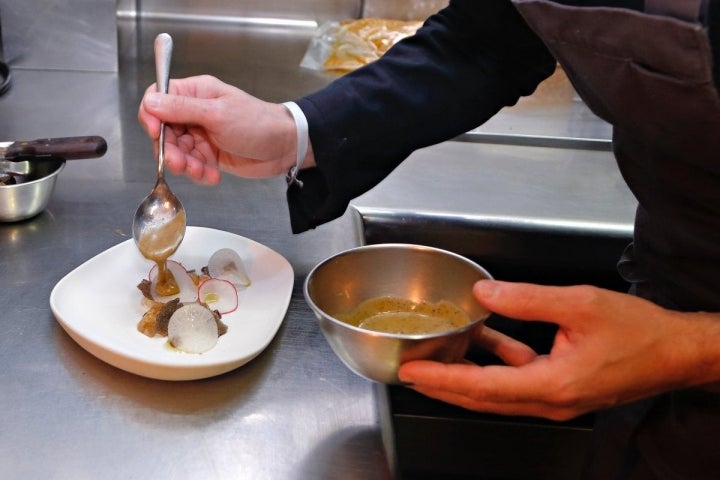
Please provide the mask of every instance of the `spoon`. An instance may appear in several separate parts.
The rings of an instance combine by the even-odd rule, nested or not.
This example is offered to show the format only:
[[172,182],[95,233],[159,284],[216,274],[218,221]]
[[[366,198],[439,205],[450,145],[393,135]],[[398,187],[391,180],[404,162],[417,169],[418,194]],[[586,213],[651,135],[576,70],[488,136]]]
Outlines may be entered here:
[[[167,266],[167,259],[176,251],[183,239],[186,228],[186,217],[184,209],[180,201],[171,191],[164,179],[164,156],[165,124],[161,122],[158,151],[157,180],[151,192],[138,207],[133,220],[133,237],[140,252],[143,256],[157,263],[158,271],[156,290],[159,294],[173,294],[177,286]],[[160,93],[168,93],[170,63],[173,43],[171,38],[166,32],[157,36],[154,44],[157,81],[157,88]]]

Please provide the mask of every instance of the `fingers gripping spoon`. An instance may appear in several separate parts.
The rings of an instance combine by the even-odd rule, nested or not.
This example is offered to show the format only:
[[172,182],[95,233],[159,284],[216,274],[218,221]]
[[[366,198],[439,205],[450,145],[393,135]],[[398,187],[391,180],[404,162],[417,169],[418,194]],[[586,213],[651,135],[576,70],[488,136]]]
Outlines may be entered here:
[[[167,259],[175,252],[182,241],[186,230],[186,217],[184,209],[180,201],[171,191],[164,179],[164,154],[165,124],[161,122],[158,151],[157,180],[153,189],[138,207],[133,220],[133,237],[138,248],[143,256],[157,263],[158,273],[155,288],[159,295],[174,295],[179,289],[171,273],[167,268]],[[170,63],[172,52],[172,38],[164,32],[156,38],[154,46],[158,92],[164,93],[168,92]]]

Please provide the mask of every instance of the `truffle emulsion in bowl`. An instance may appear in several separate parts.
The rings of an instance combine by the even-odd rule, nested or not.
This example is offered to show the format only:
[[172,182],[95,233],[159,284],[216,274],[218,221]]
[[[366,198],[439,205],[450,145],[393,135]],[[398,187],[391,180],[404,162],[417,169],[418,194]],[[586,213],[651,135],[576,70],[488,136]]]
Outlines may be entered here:
[[[400,364],[411,360],[426,359],[449,363],[460,361],[465,355],[469,346],[471,330],[488,317],[490,312],[476,302],[472,294],[472,286],[479,280],[493,278],[484,268],[464,257],[442,249],[410,244],[374,244],[355,248],[341,252],[323,261],[311,270],[304,283],[304,294],[307,302],[318,318],[321,330],[336,355],[355,373],[370,380],[388,384],[400,384],[397,373]],[[470,322],[464,326],[437,333],[415,334],[386,333],[365,329],[339,320],[336,316],[353,310],[361,303],[371,299],[388,296],[402,298],[416,303],[448,301],[461,309],[469,316]]]

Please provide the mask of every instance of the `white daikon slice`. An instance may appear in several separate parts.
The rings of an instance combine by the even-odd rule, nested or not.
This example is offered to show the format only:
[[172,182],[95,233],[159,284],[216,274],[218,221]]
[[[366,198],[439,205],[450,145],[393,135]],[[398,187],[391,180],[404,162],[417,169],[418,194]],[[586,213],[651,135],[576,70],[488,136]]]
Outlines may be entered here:
[[198,288],[198,294],[197,298],[198,302],[205,303],[211,310],[218,310],[222,315],[235,311],[238,306],[238,294],[235,286],[229,281],[216,278],[211,278],[201,282]]
[[179,294],[167,296],[160,296],[155,292],[156,280],[158,269],[157,265],[153,266],[149,273],[148,277],[151,282],[151,292],[155,301],[165,303],[176,298],[180,298],[180,303],[188,303],[195,302],[197,297],[197,287],[185,268],[179,263],[174,261],[168,260],[167,265],[175,280],[180,290]]
[[216,320],[212,312],[204,306],[197,303],[190,303],[176,310],[171,317],[168,324],[168,339],[171,345],[182,352],[200,354],[212,349],[216,345],[218,338],[218,328]]
[[210,258],[208,262],[208,272],[211,277],[228,281],[238,288],[244,288],[250,286],[251,282],[241,258],[237,252],[230,248],[224,248],[215,252]]

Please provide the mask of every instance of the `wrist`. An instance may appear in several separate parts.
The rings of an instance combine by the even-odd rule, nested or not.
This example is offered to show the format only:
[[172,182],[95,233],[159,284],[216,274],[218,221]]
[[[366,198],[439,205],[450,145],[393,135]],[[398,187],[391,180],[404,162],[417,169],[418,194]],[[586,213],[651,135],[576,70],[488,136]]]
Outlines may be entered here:
[[309,130],[307,120],[301,109],[293,102],[285,102],[283,105],[291,115],[293,119],[295,127],[295,137],[296,141],[295,148],[295,161],[290,167],[286,176],[288,187],[295,183],[302,189],[303,183],[297,177],[308,155],[309,145]]
[[699,387],[712,384],[720,381],[720,313],[666,311],[668,315],[666,324],[664,348],[658,352],[657,357],[663,377],[670,383],[665,387],[676,389]]
[[694,364],[696,373],[699,377],[697,383],[704,384],[710,384],[720,382],[720,313],[710,313],[701,312],[690,314],[690,321],[697,324],[690,328],[694,334],[696,341],[695,348],[692,350],[696,357]]

